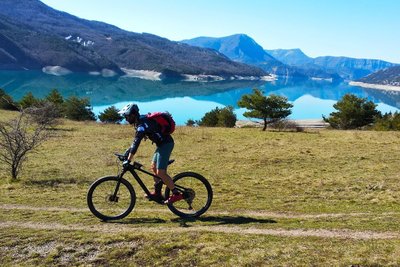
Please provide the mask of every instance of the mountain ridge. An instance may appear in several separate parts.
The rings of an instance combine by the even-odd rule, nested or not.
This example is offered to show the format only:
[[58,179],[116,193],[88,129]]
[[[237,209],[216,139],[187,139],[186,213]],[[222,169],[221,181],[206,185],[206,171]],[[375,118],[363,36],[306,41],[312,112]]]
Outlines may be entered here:
[[301,68],[309,68],[320,69],[325,71],[338,73],[344,80],[356,80],[366,76],[377,71],[398,65],[398,64],[376,59],[363,59],[347,57],[327,56],[322,56],[314,58],[306,56],[299,48],[295,49],[284,49],[266,50],[272,55],[283,62],[289,65]]
[[261,68],[268,72],[279,76],[301,78],[303,79],[308,78],[315,78],[335,80],[341,79],[336,73],[331,73],[315,67],[311,69],[303,69],[296,66],[290,66],[280,59],[273,56],[253,39],[245,34],[235,34],[224,37],[200,37],[187,40],[182,40],[181,42],[196,46],[210,48],[226,55],[232,60],[256,66]]
[[[18,69],[43,67],[47,65],[56,65],[80,72],[99,71],[103,69],[110,69],[121,75],[121,68],[143,70],[150,70],[160,72],[176,78],[181,78],[181,74],[233,76],[253,76],[260,77],[268,74],[259,68],[232,61],[226,57],[209,50],[185,45],[151,34],[130,32],[102,22],[85,20],[61,11],[50,8],[38,0],[19,1],[1,0],[0,5],[0,29],[0,34],[4,40],[8,40],[10,51],[1,46],[0,68],[4,69],[14,65],[14,69]],[[19,57],[13,56],[11,52],[15,53],[19,50]],[[28,65],[21,64],[20,57],[22,62],[29,61]],[[23,53],[27,57],[21,57]]]

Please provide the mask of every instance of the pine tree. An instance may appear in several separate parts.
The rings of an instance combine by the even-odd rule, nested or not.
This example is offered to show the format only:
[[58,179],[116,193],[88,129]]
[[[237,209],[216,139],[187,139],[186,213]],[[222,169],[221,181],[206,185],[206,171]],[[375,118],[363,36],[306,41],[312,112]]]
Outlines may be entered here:
[[249,110],[243,114],[245,117],[262,119],[264,123],[263,131],[265,131],[268,124],[277,122],[285,118],[291,114],[291,108],[294,106],[288,102],[287,98],[273,94],[268,96],[264,96],[262,91],[258,89],[254,89],[252,94],[243,95],[238,104],[239,107],[246,108]]
[[112,107],[109,107],[99,114],[99,118],[101,122],[112,123],[119,123],[122,121],[123,117],[119,114],[118,113],[119,110],[114,106],[110,106]]

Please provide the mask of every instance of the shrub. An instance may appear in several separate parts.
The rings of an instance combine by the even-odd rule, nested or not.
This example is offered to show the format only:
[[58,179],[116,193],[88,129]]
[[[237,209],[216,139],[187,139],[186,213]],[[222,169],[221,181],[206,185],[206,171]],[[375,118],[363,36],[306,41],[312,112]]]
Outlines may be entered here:
[[44,127],[54,127],[59,123],[58,118],[60,117],[60,113],[57,107],[54,103],[46,101],[41,104],[41,105],[29,107],[30,108],[25,109],[25,112],[30,115],[31,118],[35,123],[40,125]]
[[112,107],[109,107],[99,114],[99,118],[101,122],[112,123],[119,123],[122,121],[123,117],[119,114],[118,113],[119,110],[114,106],[110,106]]
[[237,119],[236,115],[233,111],[233,107],[231,106],[229,106],[222,109],[220,109],[218,114],[217,115],[218,123],[217,121],[217,126],[222,127],[226,127],[231,128],[235,126]]
[[46,97],[45,100],[50,102],[56,105],[62,105],[64,102],[64,100],[62,96],[57,89],[53,89]]
[[34,97],[34,95],[30,92],[27,93],[27,94],[23,96],[23,97],[19,102],[20,105],[22,109],[24,109],[37,106],[36,107],[40,105],[41,101],[40,99]]
[[72,96],[66,100],[64,104],[64,114],[66,118],[73,120],[81,121],[88,120],[96,120],[96,118],[93,112],[92,112],[90,103],[88,99],[86,98],[79,98],[75,96]]
[[8,122],[0,122],[0,162],[3,162],[9,169],[12,179],[16,180],[26,159],[28,154],[34,151],[38,146],[49,138],[49,134],[45,127],[32,122],[23,111],[22,111],[18,117]]
[[398,112],[393,113],[395,114],[389,113],[387,113],[381,117],[377,119],[374,125],[373,129],[376,130],[382,130],[380,131],[390,130],[399,131],[400,129],[400,113]]
[[187,123],[186,121],[186,126],[190,126],[191,127],[195,126],[197,123],[196,121],[192,119],[188,119]]
[[51,103],[53,106],[55,110],[53,110],[57,113],[53,116],[59,117],[62,117],[64,111],[63,110],[64,106],[63,106],[65,101],[61,94],[59,93],[57,89],[54,89],[46,96],[45,101]]
[[233,107],[229,106],[221,109],[217,107],[211,111],[206,113],[203,117],[199,122],[199,126],[214,127],[234,127],[236,123],[237,118],[233,111]]
[[211,110],[211,111],[206,113],[199,122],[199,126],[214,127],[216,127],[218,123],[218,118],[217,114],[218,114],[220,110],[217,106],[215,109]]
[[295,121],[287,120],[288,119],[283,119],[276,122],[269,124],[269,128],[270,127],[279,131],[289,131],[304,132],[304,128],[298,126]]
[[0,88],[0,109],[11,110],[18,110],[17,105],[12,98],[12,97],[7,94],[6,94],[4,90]]
[[324,121],[328,122],[332,128],[341,129],[354,129],[363,127],[371,124],[382,114],[376,110],[376,105],[371,101],[369,101],[365,98],[359,98],[352,94],[345,94],[344,97],[332,106],[338,111],[336,112],[332,112],[328,118],[323,117]]

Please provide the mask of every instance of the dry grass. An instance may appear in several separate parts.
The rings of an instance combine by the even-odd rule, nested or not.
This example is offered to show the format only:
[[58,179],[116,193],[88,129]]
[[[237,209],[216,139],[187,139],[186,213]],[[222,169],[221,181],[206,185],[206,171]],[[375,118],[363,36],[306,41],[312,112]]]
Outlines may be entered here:
[[[339,229],[400,232],[397,222],[400,218],[400,132],[342,131],[320,130],[300,132],[263,132],[258,129],[239,129],[178,127],[174,135],[176,144],[172,157],[177,160],[170,168],[170,174],[191,170],[203,174],[212,184],[215,197],[211,210],[198,221],[181,221],[164,209],[140,198],[141,190],[133,183],[139,197],[136,209],[130,216],[120,222],[129,227],[156,228],[160,226],[170,228],[222,225],[228,227],[271,229]],[[285,265],[374,265],[400,265],[397,255],[400,249],[399,240],[346,240],[334,238],[292,237],[189,232],[180,234],[143,232],[131,233],[99,233],[76,231],[1,228],[0,261],[8,265],[55,265],[106,264],[161,265],[174,258],[172,265]],[[37,154],[31,155],[18,182],[9,182],[7,172],[0,172],[0,222],[60,223],[64,225],[83,225],[87,227],[95,227],[101,223],[86,211],[86,191],[91,182],[98,177],[118,172],[113,153],[122,151],[129,146],[133,135],[133,129],[126,125],[108,125],[66,121],[56,129],[57,136],[43,145]],[[149,165],[154,148],[150,141],[141,144],[136,160]],[[13,113],[0,111],[1,120],[12,117]],[[6,209],[5,205],[23,205],[27,209]],[[337,216],[318,216],[322,214],[342,214]],[[294,216],[277,216],[288,213]],[[10,249],[14,244],[19,249]],[[149,178],[146,183],[152,185]]]

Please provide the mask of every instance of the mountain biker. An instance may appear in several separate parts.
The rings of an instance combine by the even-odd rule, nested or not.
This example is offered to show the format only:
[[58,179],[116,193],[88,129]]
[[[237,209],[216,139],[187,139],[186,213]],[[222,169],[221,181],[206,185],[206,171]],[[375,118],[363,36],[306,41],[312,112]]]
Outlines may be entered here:
[[123,115],[127,122],[135,127],[136,131],[134,139],[130,148],[126,151],[127,159],[123,162],[123,166],[126,167],[130,164],[143,138],[149,138],[157,147],[153,156],[152,165],[151,165],[153,173],[162,179],[154,178],[154,187],[155,191],[150,194],[150,199],[160,202],[164,200],[161,193],[163,184],[164,184],[172,191],[172,195],[163,203],[170,204],[183,199],[183,195],[176,189],[173,181],[167,173],[167,169],[170,156],[174,146],[174,140],[170,134],[165,135],[161,133],[161,128],[156,121],[150,119],[145,115],[140,115],[138,106],[136,104],[130,103],[123,108],[119,113],[119,114]]

